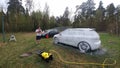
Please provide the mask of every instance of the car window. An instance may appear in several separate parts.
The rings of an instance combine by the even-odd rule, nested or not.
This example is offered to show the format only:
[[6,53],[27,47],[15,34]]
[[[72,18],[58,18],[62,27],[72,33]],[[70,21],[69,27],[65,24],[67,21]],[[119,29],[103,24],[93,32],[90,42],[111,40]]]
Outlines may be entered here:
[[66,30],[62,32],[60,32],[62,33],[60,34],[67,35],[67,31]]
[[84,31],[75,31],[74,34],[79,35],[84,35]]
[[70,30],[66,30],[62,32],[61,33],[61,34],[66,35],[76,35],[75,31]]
[[76,35],[75,31],[68,31],[68,35]]
[[98,33],[95,31],[85,31],[85,35],[96,35]]
[[53,34],[55,33],[55,31],[51,31],[48,33]]

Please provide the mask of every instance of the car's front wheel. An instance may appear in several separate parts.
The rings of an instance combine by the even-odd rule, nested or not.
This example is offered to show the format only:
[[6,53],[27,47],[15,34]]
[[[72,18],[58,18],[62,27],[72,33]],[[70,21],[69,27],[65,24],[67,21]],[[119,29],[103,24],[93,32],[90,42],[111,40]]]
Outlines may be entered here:
[[59,43],[59,39],[58,38],[54,38],[54,42],[53,40],[54,44],[58,44]]
[[90,49],[90,45],[86,42],[83,41],[79,43],[78,46],[81,53],[85,53],[89,51]]

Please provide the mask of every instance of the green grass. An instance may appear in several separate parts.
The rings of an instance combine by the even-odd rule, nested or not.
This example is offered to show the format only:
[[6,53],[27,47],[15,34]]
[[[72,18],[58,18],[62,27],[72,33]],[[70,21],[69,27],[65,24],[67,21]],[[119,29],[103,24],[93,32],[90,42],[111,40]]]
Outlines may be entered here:
[[[106,33],[100,33],[100,35],[102,42],[102,47],[107,49],[107,51],[106,55],[99,56],[95,55],[83,54],[79,53],[78,49],[73,48],[71,47],[60,45],[53,45],[52,40],[52,38],[46,39],[41,39],[40,44],[36,45],[35,42],[35,33],[15,33],[15,34],[17,41],[18,42],[8,42],[8,40],[10,36],[10,34],[7,34],[6,37],[6,43],[2,43],[2,36],[0,33],[0,68],[101,68],[101,66],[89,65],[75,65],[65,64],[59,61],[59,60],[56,54],[53,53],[54,57],[54,60],[52,62],[48,63],[44,62],[41,58],[36,55],[35,52],[37,50],[41,50],[48,51],[52,49],[57,51],[61,56],[64,60],[68,61],[83,62],[94,62],[101,63],[103,62],[105,58],[112,58],[117,60],[117,64],[114,66],[109,66],[104,68],[119,68],[120,66],[120,52],[120,37],[114,36],[112,36]],[[33,52],[33,55],[28,57],[21,58],[20,55],[26,52]]]

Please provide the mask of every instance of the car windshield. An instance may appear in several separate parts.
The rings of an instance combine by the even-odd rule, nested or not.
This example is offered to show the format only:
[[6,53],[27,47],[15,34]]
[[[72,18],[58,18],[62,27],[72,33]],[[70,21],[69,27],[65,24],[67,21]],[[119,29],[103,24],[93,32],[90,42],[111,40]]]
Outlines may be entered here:
[[45,30],[45,34],[47,32],[50,32],[50,30]]
[[48,29],[50,30],[45,30],[45,33],[47,33],[51,31],[56,31],[57,33],[57,30],[55,29]]

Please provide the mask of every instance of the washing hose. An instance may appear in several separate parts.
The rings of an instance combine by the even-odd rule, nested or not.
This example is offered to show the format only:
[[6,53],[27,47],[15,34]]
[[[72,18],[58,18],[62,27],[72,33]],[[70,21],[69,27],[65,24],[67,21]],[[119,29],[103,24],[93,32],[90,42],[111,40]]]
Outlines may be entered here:
[[[105,66],[112,66],[116,64],[116,60],[115,60],[111,58],[104,58],[106,59],[102,62],[104,63],[91,63],[93,62],[87,63],[83,63],[75,62],[71,62],[63,60],[63,59],[58,52],[54,50],[50,50],[50,52],[55,53],[57,55],[61,62],[62,62],[66,64],[70,64],[83,65],[93,65],[102,66],[102,68],[105,68]],[[112,60],[114,62],[109,64],[110,63],[105,63],[107,62],[105,61]]]

